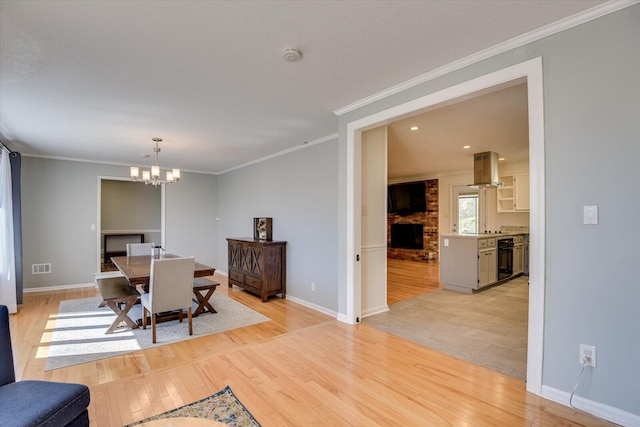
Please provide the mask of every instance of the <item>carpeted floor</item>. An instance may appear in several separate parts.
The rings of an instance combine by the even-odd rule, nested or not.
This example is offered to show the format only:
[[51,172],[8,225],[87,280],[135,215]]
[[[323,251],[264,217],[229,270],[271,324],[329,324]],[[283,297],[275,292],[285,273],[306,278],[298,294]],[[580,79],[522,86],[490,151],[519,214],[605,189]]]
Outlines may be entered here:
[[175,409],[128,425],[128,427],[155,420],[169,418],[187,417],[200,418],[217,421],[230,426],[239,427],[260,427],[260,425],[234,394],[228,385],[227,387],[211,396],[201,400]]
[[[157,344],[152,344],[150,326],[145,330],[141,329],[119,328],[112,334],[104,334],[116,316],[108,307],[98,307],[102,300],[100,296],[89,298],[61,301],[49,344],[45,370],[49,370],[100,359],[210,334],[238,328],[271,320],[269,318],[221,294],[214,294],[210,300],[217,313],[204,313],[193,319],[193,335],[189,336],[187,319],[181,323],[176,320],[157,324]],[[131,319],[141,319],[141,305],[137,304],[129,313]]]
[[393,304],[388,312],[365,318],[363,323],[428,347],[522,380],[526,378],[528,303],[528,277],[522,276],[508,282],[482,291],[475,294],[467,294],[446,290],[439,290]]

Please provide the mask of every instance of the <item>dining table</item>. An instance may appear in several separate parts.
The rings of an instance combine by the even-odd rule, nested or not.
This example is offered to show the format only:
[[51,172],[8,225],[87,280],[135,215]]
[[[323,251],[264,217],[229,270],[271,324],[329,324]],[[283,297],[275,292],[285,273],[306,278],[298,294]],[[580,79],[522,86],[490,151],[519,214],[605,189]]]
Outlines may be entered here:
[[[154,257],[149,254],[144,256],[119,256],[111,258],[112,262],[127,279],[131,286],[142,285],[144,291],[148,292],[149,283],[150,279],[151,261]],[[196,262],[195,261],[194,272],[194,278],[211,276],[215,273],[215,268]],[[161,254],[155,259],[178,258],[181,256],[173,254]]]
[[[120,271],[128,281],[130,286],[135,287],[140,284],[145,292],[149,292],[150,275],[152,259],[180,258],[178,255],[165,253],[158,256],[144,255],[146,256],[119,256],[111,258],[112,262]],[[196,297],[193,301],[199,305],[192,316],[197,317],[200,313],[205,312],[216,313],[216,311],[209,302],[211,297],[219,283],[203,278],[214,274],[215,268],[206,265],[195,261],[194,268],[194,281],[193,292]],[[157,318],[158,322],[176,319],[175,313],[170,313],[165,313]],[[142,324],[140,319],[137,324]],[[207,292],[204,295],[200,292]]]

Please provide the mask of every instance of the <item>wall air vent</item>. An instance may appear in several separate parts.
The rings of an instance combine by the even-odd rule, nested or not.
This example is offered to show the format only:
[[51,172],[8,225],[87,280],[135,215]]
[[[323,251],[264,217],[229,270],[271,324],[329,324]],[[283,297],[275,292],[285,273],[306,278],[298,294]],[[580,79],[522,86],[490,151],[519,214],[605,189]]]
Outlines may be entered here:
[[32,264],[32,274],[47,274],[51,273],[51,263],[42,263],[38,264]]

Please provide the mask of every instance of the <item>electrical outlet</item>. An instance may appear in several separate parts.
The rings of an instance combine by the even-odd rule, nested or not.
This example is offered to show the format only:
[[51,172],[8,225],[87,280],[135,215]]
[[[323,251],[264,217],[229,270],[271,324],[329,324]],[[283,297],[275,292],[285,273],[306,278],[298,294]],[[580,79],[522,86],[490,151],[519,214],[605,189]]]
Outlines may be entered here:
[[314,291],[315,291],[316,286],[315,282],[312,282],[311,285],[311,290]]
[[579,358],[580,356],[579,363],[582,365],[595,368],[596,366],[596,347],[590,345],[580,344],[580,351]]

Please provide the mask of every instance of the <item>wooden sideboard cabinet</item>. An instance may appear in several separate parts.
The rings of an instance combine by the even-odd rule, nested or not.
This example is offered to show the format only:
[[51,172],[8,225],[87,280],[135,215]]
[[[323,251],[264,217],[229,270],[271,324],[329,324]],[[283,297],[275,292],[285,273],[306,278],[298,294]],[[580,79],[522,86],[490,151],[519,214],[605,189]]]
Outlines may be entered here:
[[227,238],[228,244],[228,279],[229,287],[236,285],[254,294],[261,296],[262,302],[266,302],[269,296],[281,294],[282,299],[286,299],[286,241],[271,241],[248,238]]

